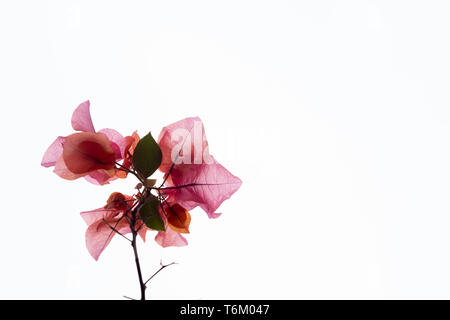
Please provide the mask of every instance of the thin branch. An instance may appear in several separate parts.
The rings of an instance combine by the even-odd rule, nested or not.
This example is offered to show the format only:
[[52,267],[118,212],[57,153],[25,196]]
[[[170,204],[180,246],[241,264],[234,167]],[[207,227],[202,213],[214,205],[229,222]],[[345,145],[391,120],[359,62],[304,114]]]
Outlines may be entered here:
[[[160,186],[159,189],[163,186],[169,177],[175,165],[175,162],[172,162],[171,167],[170,167],[168,172],[165,176],[163,181]],[[178,157],[178,153],[176,158],[177,159]]]
[[165,268],[174,264],[178,264],[175,262],[173,262],[169,264],[165,265],[162,264],[162,261],[160,261],[160,265],[161,265],[160,269],[155,272],[147,281],[145,281],[144,285],[145,285],[154,277],[161,271]]
[[163,187],[159,189],[161,190],[178,189],[184,188],[187,187],[199,186],[206,185],[220,185],[218,184],[204,184],[192,183],[190,184],[182,185],[178,186],[168,187]]
[[124,171],[130,173],[131,171],[130,169],[117,162],[114,163],[120,167],[119,169],[118,167],[119,170]]
[[118,234],[127,240],[131,242],[133,240],[131,240],[121,233],[114,227],[109,224],[103,217],[102,220],[110,229]]
[[119,166],[118,170],[125,171],[125,172],[133,174],[140,182],[144,184],[145,182],[145,180],[141,177],[140,177],[138,173],[125,167],[119,163],[117,162],[114,163]]
[[170,209],[169,203],[168,205],[167,201],[162,201],[164,202],[160,202],[160,207],[162,210],[165,217],[167,218],[167,214],[164,208],[163,203],[165,203]]
[[[125,217],[125,215],[123,216],[117,220],[117,221],[114,226],[114,229],[112,229],[110,233],[106,239],[104,244],[103,247],[104,248],[105,248],[110,238],[113,234],[114,230],[117,226],[121,220]],[[103,220],[105,219],[103,218],[102,218]],[[108,223],[107,225],[109,225]]]
[[163,190],[178,189],[190,187],[199,186],[217,186],[231,184],[233,183],[192,183],[190,184],[182,185],[178,186],[168,187],[160,187],[159,190]]

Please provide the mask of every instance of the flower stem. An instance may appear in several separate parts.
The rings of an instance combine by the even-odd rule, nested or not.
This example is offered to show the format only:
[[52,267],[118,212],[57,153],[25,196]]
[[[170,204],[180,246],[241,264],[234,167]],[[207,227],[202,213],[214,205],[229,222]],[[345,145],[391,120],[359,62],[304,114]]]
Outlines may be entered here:
[[137,251],[136,238],[137,233],[135,232],[133,232],[133,236],[132,245],[135,258],[136,267],[137,269],[140,287],[141,296],[141,300],[145,300],[145,294],[146,286],[143,280],[140,265],[138,253]]
[[137,213],[137,209],[139,206],[138,207],[131,211],[132,214],[130,224],[131,229],[132,233],[132,239],[131,244],[133,248],[133,249],[138,276],[140,287],[141,296],[141,300],[145,300],[145,295],[146,285],[143,280],[140,264],[137,248],[137,235],[138,233],[136,229]]

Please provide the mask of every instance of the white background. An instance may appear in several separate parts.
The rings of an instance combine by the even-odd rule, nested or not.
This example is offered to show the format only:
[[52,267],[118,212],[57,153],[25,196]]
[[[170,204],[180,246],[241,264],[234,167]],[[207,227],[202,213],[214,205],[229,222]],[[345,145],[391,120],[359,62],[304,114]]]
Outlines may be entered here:
[[156,137],[163,126],[189,116],[200,116],[204,122],[212,154],[244,183],[239,191],[219,209],[223,216],[212,221],[199,209],[194,210],[188,247],[160,249],[149,234],[148,243],[139,242],[144,274],[149,275],[158,269],[159,260],[180,263],[161,272],[151,283],[148,293],[151,299],[282,298],[294,299],[333,298],[450,298],[450,96],[449,2],[441,1],[61,1],[1,1],[0,6],[0,41],[1,167],[0,298],[53,299],[122,299],[122,295],[138,297],[137,277],[129,243],[117,236],[96,263],[85,250],[84,235],[86,227],[78,212],[103,206],[111,191],[131,192],[135,184],[132,178],[100,188],[83,181],[64,181],[40,165],[43,153],[56,136],[71,134],[70,117],[76,105],[89,98],[95,129],[113,128],[126,135],[137,129],[141,135],[150,130]]

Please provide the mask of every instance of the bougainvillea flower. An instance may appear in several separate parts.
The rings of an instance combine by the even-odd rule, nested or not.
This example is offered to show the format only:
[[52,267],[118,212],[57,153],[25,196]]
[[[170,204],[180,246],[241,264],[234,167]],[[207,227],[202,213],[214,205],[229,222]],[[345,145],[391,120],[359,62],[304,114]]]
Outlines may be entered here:
[[81,132],[67,137],[59,136],[49,147],[43,157],[41,165],[45,167],[50,167],[54,166],[54,172],[61,177],[65,179],[72,180],[83,177],[91,183],[101,185],[109,183],[109,181],[116,179],[116,169],[111,165],[114,155],[114,163],[121,160],[125,157],[127,145],[129,147],[129,140],[125,139],[121,134],[112,129],[103,129],[96,132],[90,114],[90,101],[85,101],[78,106],[73,113],[71,121],[73,129]]
[[[169,189],[165,190],[171,200],[172,203],[177,203],[187,210],[200,206],[207,213],[210,218],[216,218],[221,214],[216,212],[221,203],[227,199],[238,190],[242,183],[240,179],[232,174],[220,164],[210,155],[207,141],[203,125],[199,118],[187,118],[163,128],[158,140],[163,156],[163,160],[160,170],[165,173],[167,178],[166,185]],[[202,161],[198,160],[201,154]]]
[[[89,211],[81,212],[82,217],[88,226],[86,233],[86,246],[88,251],[95,260],[98,260],[99,256],[108,245],[116,233],[119,232],[124,235],[131,232],[129,222],[126,217],[128,213],[128,208],[132,206],[134,201],[133,197],[121,194],[122,193],[114,192],[109,198],[106,205],[104,207]],[[145,232],[142,228],[142,232],[138,232],[145,242]],[[139,227],[140,223],[136,226]]]

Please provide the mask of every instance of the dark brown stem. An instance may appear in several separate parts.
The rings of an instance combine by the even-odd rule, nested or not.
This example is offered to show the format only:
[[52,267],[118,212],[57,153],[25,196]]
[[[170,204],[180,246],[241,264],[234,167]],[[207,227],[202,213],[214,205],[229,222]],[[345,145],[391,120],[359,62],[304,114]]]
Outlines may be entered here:
[[143,280],[142,275],[139,258],[137,248],[137,242],[136,244],[137,236],[137,232],[135,227],[136,225],[136,219],[137,211],[136,209],[132,211],[131,224],[132,238],[131,245],[132,245],[135,258],[135,262],[137,270],[139,280],[141,296],[141,300],[145,300],[145,294],[146,286]]
[[169,264],[165,265],[162,264],[162,261],[160,264],[161,266],[159,270],[158,270],[144,283],[145,285],[154,277],[161,271],[165,268],[174,264],[176,264],[176,262],[173,262]]
[[131,242],[131,240],[121,233],[114,227],[112,226],[103,218],[102,220],[110,229],[130,242]]
[[222,185],[222,183],[217,184],[207,183],[190,183],[192,184],[187,184],[178,186],[166,187],[160,187],[158,188],[159,192],[161,190],[180,189],[189,187],[200,186],[205,186],[210,185],[208,186],[215,185]]

